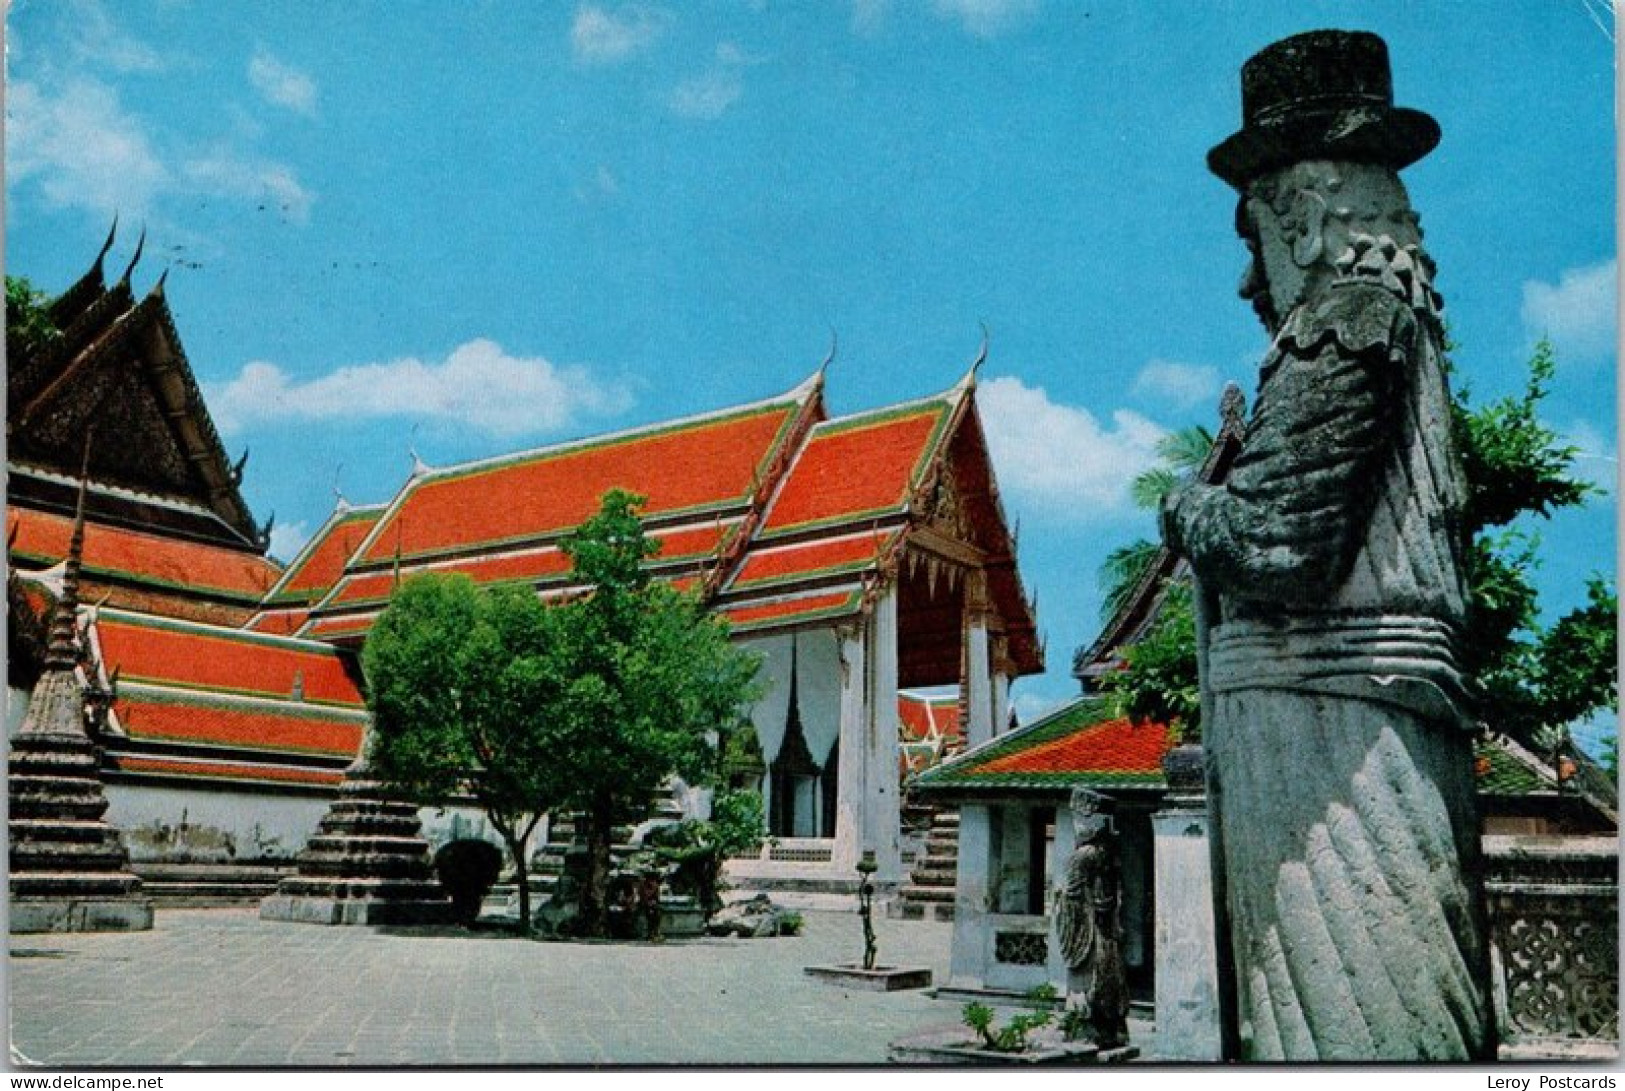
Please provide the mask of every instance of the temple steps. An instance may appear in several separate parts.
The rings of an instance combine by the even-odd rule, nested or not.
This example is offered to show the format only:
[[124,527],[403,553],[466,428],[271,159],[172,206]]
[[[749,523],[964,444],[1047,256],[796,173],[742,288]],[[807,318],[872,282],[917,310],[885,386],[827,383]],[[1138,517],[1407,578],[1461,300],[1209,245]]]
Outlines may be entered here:
[[179,864],[150,862],[136,865],[131,869],[143,880],[143,890],[156,906],[163,908],[214,908],[255,906],[265,897],[274,893],[280,880],[293,873],[292,867],[284,864]]
[[953,920],[960,817],[956,808],[936,811],[932,816],[922,851],[917,854],[908,881],[899,888],[898,895],[888,905],[887,916],[894,919],[947,921]]

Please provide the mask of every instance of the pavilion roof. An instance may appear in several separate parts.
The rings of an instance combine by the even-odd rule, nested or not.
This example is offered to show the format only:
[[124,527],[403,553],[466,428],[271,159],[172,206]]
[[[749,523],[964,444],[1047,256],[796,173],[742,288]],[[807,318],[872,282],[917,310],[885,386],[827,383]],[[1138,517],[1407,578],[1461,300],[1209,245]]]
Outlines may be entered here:
[[902,742],[909,743],[931,740],[958,741],[964,737],[960,718],[960,694],[930,695],[905,691],[899,693],[898,708]]
[[1172,744],[1167,726],[1151,723],[1136,725],[1114,714],[1106,700],[1080,698],[1029,724],[998,736],[923,773],[913,783],[919,792],[1052,791],[1082,786],[1121,789],[1160,789],[1165,787],[1160,761]]
[[[83,562],[85,577],[144,587],[190,596],[201,595],[242,604],[257,603],[281,574],[275,563],[259,553],[176,537],[133,530],[86,519]],[[49,567],[66,558],[73,520],[67,516],[14,505],[8,511],[7,532],[12,560],[22,566]]]
[[116,769],[128,775],[258,781],[288,785],[329,785],[359,750],[367,717],[361,692],[342,653],[322,643],[107,608],[87,610],[87,633],[92,662],[104,685],[117,678],[106,743]]
[[103,440],[90,450],[90,478],[115,489],[99,489],[91,498],[92,517],[115,515],[177,530],[185,535],[263,551],[266,539],[240,494],[241,466],[229,462],[188,362],[164,292],[163,278],[138,302],[130,286],[141,250],[110,287],[103,277],[103,264],[112,235],[89,271],[48,306],[61,335],[47,345],[7,363],[8,461],[15,472],[7,494],[14,497],[25,492],[46,507],[62,500],[62,488],[51,481],[51,473],[77,473],[86,429],[94,424]]
[[570,531],[597,512],[602,494],[616,487],[646,496],[642,516],[649,522],[710,519],[728,511],[747,508],[818,405],[822,380],[821,373],[794,389],[764,402],[422,473],[407,484],[357,551],[354,566],[411,561],[556,538]]
[[354,507],[341,504],[300,551],[265,598],[266,608],[311,605],[329,592],[342,574],[346,563],[383,514],[384,505]]

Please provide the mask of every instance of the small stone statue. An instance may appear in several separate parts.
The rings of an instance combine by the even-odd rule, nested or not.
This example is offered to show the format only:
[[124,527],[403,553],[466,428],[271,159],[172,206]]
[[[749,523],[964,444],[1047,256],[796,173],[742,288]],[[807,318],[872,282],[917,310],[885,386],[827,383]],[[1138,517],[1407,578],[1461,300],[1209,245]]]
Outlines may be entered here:
[[1241,286],[1272,338],[1242,449],[1223,485],[1190,484],[1170,492],[1161,514],[1165,541],[1188,558],[1197,582],[1204,716],[1219,928],[1231,949],[1225,1009],[1226,1050],[1232,1059],[1374,1061],[1493,1059],[1467,697],[1455,647],[1466,611],[1461,516],[1465,487],[1452,447],[1440,306],[1416,213],[1396,172],[1434,149],[1439,126],[1425,113],[1394,107],[1386,46],[1373,34],[1318,31],[1277,42],[1247,62],[1242,71],[1244,128],[1210,152],[1209,166],[1240,193],[1236,226],[1254,259]]
[[1064,886],[1059,893],[1057,916],[1060,949],[1078,987],[1068,996],[1068,1006],[1084,1013],[1084,1033],[1080,1035],[1105,1050],[1120,1047],[1128,1042],[1127,1018],[1129,1002],[1122,956],[1120,855],[1118,845],[1096,793],[1080,788],[1073,791],[1071,802],[1076,846],[1068,861]]

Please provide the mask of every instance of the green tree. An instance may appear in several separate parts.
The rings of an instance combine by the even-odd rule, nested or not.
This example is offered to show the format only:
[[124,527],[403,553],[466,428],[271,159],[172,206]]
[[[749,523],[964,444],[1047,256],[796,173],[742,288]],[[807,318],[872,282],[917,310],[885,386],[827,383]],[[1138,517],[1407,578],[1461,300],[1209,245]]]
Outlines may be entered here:
[[559,792],[555,805],[581,814],[590,859],[580,916],[585,933],[607,935],[607,891],[614,826],[647,818],[654,794],[673,774],[692,784],[707,784],[715,773],[719,740],[738,726],[755,691],[756,658],[730,645],[725,623],[705,612],[696,597],[649,578],[642,563],[657,552],[659,544],[644,533],[637,511],[642,499],[618,489],[605,495],[600,512],[561,543],[573,563],[573,579],[590,590],[567,604],[554,607],[549,672],[563,684],[548,700],[539,724]]
[[34,287],[25,277],[6,275],[6,326],[8,358],[15,361],[30,355],[59,337],[60,333],[50,317],[48,297]]
[[520,900],[519,932],[528,933],[531,921],[527,865],[529,840],[541,816],[559,794],[551,750],[556,737],[543,730],[547,710],[561,688],[553,658],[555,620],[529,589],[477,587],[467,576],[428,574],[406,580],[367,638],[362,657],[373,721],[370,758],[377,774],[409,798],[427,805],[443,805],[470,796],[479,804],[506,845],[515,870]]
[[1189,584],[1181,582],[1168,585],[1157,616],[1141,641],[1123,650],[1124,666],[1102,679],[1102,690],[1113,702],[1117,714],[1137,723],[1153,722],[1168,725],[1176,741],[1195,743],[1201,740],[1200,691],[1196,650],[1194,615]]

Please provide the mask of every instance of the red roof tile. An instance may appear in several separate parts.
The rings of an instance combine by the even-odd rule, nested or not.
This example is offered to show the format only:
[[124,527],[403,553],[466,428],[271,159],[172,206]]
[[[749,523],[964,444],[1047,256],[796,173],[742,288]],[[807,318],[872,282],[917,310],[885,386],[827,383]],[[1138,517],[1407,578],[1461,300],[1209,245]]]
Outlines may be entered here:
[[[482,555],[430,567],[402,568],[401,579],[426,572],[466,574],[480,584],[516,581],[540,581],[565,575],[570,569],[570,559],[555,546],[544,549],[505,555]],[[663,544],[655,562],[697,560],[711,556],[731,531],[730,527],[711,524],[651,534]],[[387,602],[395,586],[396,576],[392,569],[352,576],[344,580],[336,594],[321,605],[325,608]]]
[[118,669],[124,679],[151,681],[190,688],[289,699],[299,679],[305,700],[363,707],[363,698],[334,650],[306,642],[103,609],[98,614],[95,630],[103,668],[109,674]]
[[303,607],[299,608],[270,610],[259,613],[244,626],[245,630],[277,635],[292,636],[296,634],[309,618],[310,611]]
[[857,611],[861,605],[862,593],[856,589],[831,592],[771,603],[725,608],[723,614],[735,629],[740,630],[783,624],[791,624],[845,615]]
[[308,604],[313,602],[327,592],[340,577],[346,563],[384,512],[384,507],[353,509],[331,519],[294,561],[268,599],[272,603],[295,601]]
[[186,761],[118,755],[114,760],[121,771],[233,780],[262,781],[319,785],[337,785],[343,781],[343,773],[320,770],[221,762]]
[[766,520],[764,535],[804,526],[834,523],[901,508],[925,465],[952,407],[948,401],[938,400],[877,414],[826,422],[814,428]]
[[321,706],[313,706],[310,715],[295,715],[243,702],[194,703],[189,700],[171,700],[176,694],[160,694],[148,687],[121,687],[122,696],[114,703],[114,711],[123,730],[132,739],[188,742],[266,750],[354,756],[360,745],[364,728],[360,718],[321,714]]
[[906,742],[916,742],[929,739],[958,740],[962,735],[959,722],[959,696],[924,697],[913,694],[904,693],[899,695],[898,703],[902,740]]
[[982,764],[977,771],[989,774],[1010,773],[1085,773],[1161,775],[1161,761],[1171,745],[1167,726],[1158,724],[1135,725],[1119,717]]
[[575,528],[597,511],[603,493],[617,487],[646,495],[645,517],[709,508],[743,501],[752,487],[763,476],[804,402],[796,398],[721,415],[439,472],[412,483],[366,546],[365,562],[387,561],[397,553],[410,557],[492,543],[533,539]]
[[[258,602],[277,579],[281,570],[272,562],[260,555],[86,522],[83,562],[87,576],[110,576],[181,590],[192,590]],[[12,555],[52,565],[66,556],[72,528],[71,518],[24,508],[11,508],[7,522],[9,533],[16,532]]]
[[897,531],[887,533],[869,533],[832,540],[818,540],[810,543],[775,549],[754,549],[730,584],[730,588],[744,588],[788,582],[813,576],[853,571],[873,565],[897,536]]

